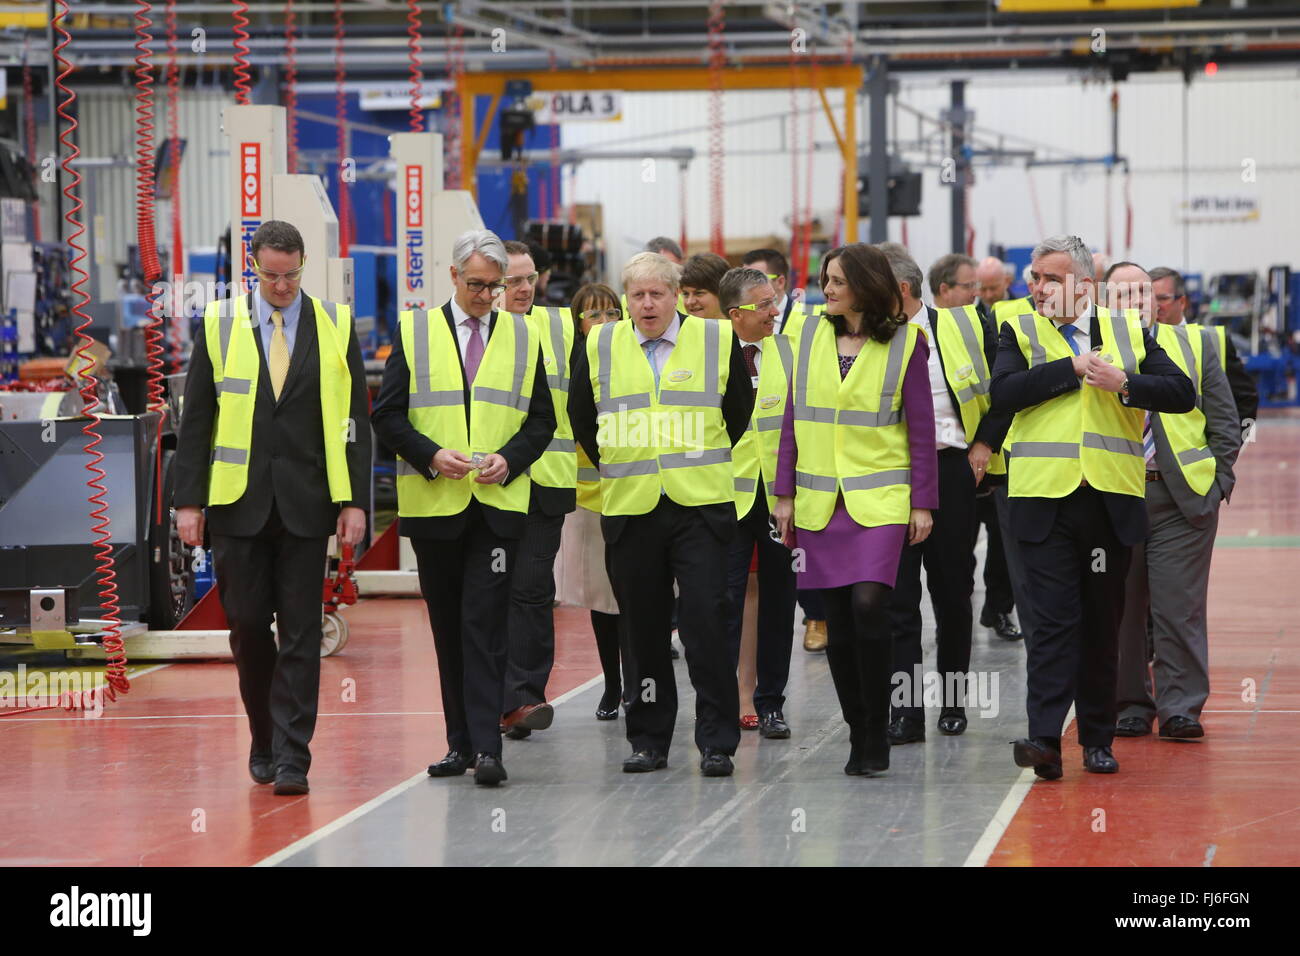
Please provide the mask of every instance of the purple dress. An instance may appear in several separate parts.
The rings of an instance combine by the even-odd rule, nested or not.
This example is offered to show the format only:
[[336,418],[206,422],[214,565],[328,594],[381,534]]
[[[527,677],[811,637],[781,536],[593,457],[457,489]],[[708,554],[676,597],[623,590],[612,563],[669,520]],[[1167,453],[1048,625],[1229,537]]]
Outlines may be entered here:
[[[827,589],[869,581],[895,586],[899,561],[907,533],[906,523],[869,527],[859,525],[847,511],[841,494],[827,526],[819,532],[795,528],[795,546],[805,549],[805,569],[798,574],[799,589]],[[919,335],[902,382],[902,406],[907,427],[911,458],[912,508],[938,509],[937,460],[933,399],[927,370],[928,346],[924,337]],[[778,496],[795,494],[795,468],[798,452],[794,434],[793,393],[788,394],[781,435],[775,491]],[[840,356],[840,375],[843,380],[853,362],[854,356]]]

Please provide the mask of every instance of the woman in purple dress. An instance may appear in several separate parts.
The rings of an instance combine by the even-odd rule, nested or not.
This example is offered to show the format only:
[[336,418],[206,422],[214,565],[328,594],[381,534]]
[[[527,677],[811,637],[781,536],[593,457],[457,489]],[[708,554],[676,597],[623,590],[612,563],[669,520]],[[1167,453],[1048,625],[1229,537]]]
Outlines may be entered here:
[[903,544],[923,541],[933,526],[930,511],[938,505],[934,417],[925,338],[904,316],[900,291],[886,257],[872,246],[855,242],[831,251],[822,259],[820,279],[827,301],[825,317],[809,319],[796,345],[797,356],[780,440],[774,518],[782,538],[803,559],[798,586],[822,590],[828,625],[827,659],[851,740],[846,774],[875,776],[888,769],[890,747],[887,737],[893,649],[885,599],[895,583]]

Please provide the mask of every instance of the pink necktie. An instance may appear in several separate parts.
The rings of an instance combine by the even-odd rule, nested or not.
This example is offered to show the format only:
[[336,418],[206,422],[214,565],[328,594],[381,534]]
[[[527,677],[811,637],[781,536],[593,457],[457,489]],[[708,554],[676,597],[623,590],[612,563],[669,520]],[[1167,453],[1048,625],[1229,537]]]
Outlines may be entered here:
[[472,385],[484,353],[484,346],[480,332],[481,320],[470,316],[465,323],[470,328],[470,336],[465,355],[465,370],[468,383]]

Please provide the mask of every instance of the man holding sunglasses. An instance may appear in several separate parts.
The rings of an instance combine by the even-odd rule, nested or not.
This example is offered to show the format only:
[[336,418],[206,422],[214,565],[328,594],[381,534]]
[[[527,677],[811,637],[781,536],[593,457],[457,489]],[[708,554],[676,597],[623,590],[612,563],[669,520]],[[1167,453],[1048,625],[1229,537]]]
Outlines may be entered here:
[[372,417],[377,436],[397,455],[399,534],[410,538],[434,637],[449,753],[427,770],[434,777],[460,776],[473,764],[476,784],[494,786],[505,780],[500,733],[507,641],[507,616],[519,542],[525,531],[531,485],[527,472],[551,442],[556,422],[535,326],[524,316],[493,310],[493,300],[506,290],[507,253],[500,239],[488,230],[470,230],[455,239],[450,274],[456,291],[442,309],[402,311]]
[[[248,295],[209,303],[195,341],[188,371],[182,425],[175,458],[177,531],[187,547],[203,546],[206,510],[219,593],[230,627],[230,641],[252,736],[249,770],[256,783],[275,783],[276,795],[307,794],[310,747],[317,715],[322,615],[320,595],[330,534],[344,544],[358,545],[364,536],[370,495],[371,439],[364,368],[348,305],[317,300],[300,290],[305,248],[300,232],[286,221],[263,222],[251,239],[249,263],[260,281]],[[270,630],[275,615],[279,647]]]

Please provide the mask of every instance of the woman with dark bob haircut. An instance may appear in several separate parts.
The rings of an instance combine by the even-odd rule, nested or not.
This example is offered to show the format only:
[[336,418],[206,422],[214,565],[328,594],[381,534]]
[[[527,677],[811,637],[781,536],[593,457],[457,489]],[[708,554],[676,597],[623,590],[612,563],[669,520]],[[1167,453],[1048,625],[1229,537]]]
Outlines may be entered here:
[[774,520],[786,545],[798,548],[799,587],[821,589],[828,623],[827,658],[851,742],[846,774],[872,776],[888,770],[890,745],[886,733],[890,709],[892,642],[885,600],[894,585],[904,542],[917,543],[928,537],[932,524],[930,510],[938,506],[937,471],[933,402],[927,367],[928,348],[923,333],[904,316],[900,291],[885,255],[870,245],[854,243],[831,250],[821,262],[821,282],[826,298],[826,314],[810,317],[795,345],[796,356],[779,449]]

